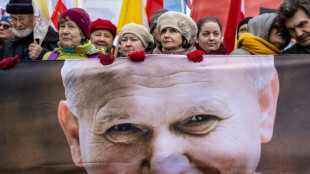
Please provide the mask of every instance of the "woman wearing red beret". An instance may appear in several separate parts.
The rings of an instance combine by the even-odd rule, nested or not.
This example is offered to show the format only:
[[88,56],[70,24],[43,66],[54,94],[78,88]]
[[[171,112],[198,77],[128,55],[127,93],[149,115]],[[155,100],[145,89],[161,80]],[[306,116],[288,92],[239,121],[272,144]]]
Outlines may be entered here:
[[116,35],[116,31],[117,29],[115,25],[110,21],[109,20],[97,19],[91,23],[91,32],[90,39],[93,45],[98,49],[104,49],[107,55],[108,54],[113,54],[115,48],[113,45],[113,41]]

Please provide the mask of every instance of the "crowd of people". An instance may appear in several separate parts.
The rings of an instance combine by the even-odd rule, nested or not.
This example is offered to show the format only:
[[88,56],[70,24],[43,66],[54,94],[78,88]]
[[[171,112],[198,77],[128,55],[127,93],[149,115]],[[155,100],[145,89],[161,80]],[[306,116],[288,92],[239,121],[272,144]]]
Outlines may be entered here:
[[[115,57],[129,57],[135,61],[140,61],[144,59],[145,53],[154,54],[166,54],[187,55],[190,60],[196,61],[202,61],[202,54],[228,54],[226,47],[223,43],[222,25],[218,19],[214,16],[205,16],[199,19],[196,24],[188,15],[163,9],[156,12],[150,19],[150,32],[142,25],[131,23],[124,26],[120,31],[116,45],[113,45],[117,28],[111,21],[103,19],[98,19],[92,22],[86,11],[80,8],[74,8],[66,10],[60,15],[58,23],[59,27],[58,33],[50,27],[41,45],[33,39],[34,21],[33,7],[30,0],[10,0],[6,7],[6,11],[11,15],[2,18],[0,22],[0,54],[1,66],[17,60],[53,60],[76,59],[99,58],[108,65]],[[237,48],[229,54],[238,55],[301,54],[306,54],[310,53],[310,2],[307,0],[284,0],[275,13],[269,13],[247,18],[241,21],[237,29]]]

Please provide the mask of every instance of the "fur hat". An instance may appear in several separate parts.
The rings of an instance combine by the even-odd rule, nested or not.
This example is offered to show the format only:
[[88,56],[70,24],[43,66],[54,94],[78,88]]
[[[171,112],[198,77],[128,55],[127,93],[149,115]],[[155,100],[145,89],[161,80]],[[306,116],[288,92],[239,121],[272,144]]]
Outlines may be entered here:
[[110,21],[109,20],[105,20],[98,18],[98,19],[92,22],[91,25],[91,32],[92,32],[97,29],[106,29],[110,30],[114,38],[115,38],[116,34],[117,27]]
[[124,34],[128,34],[128,33],[136,35],[142,42],[144,47],[147,48],[149,48],[153,46],[154,42],[152,35],[150,34],[144,26],[137,24],[133,23],[129,23],[124,26],[123,27],[120,31],[119,33],[119,37],[118,41],[120,44],[122,38]]
[[32,5],[32,0],[10,0],[8,4],[6,5],[6,9],[7,13],[14,14],[32,14],[34,13]]
[[168,11],[160,16],[157,23],[157,28],[160,34],[164,28],[170,27],[173,28],[177,30],[185,37],[188,42],[188,43],[192,43],[192,42],[197,34],[198,30],[196,23],[188,16],[182,13],[170,11]]
[[59,19],[63,18],[68,17],[75,22],[76,22],[79,27],[82,31],[87,40],[90,36],[90,24],[91,24],[89,15],[88,14],[84,9],[80,8],[71,8],[61,13]]
[[156,24],[157,26],[158,19],[162,14],[168,12],[168,10],[166,9],[161,9],[157,11],[151,16],[150,21],[150,33],[152,33],[155,28]]

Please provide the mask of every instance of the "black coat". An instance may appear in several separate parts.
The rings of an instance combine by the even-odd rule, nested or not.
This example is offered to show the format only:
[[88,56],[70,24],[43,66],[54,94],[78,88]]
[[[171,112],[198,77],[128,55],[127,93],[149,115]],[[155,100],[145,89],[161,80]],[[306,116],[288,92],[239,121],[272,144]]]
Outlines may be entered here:
[[[19,59],[22,60],[31,60],[29,57],[29,52],[28,48],[31,43],[33,43],[33,33],[32,33],[27,36],[22,38],[18,37],[14,36],[16,37],[11,38],[4,42],[2,48],[0,48],[0,61],[4,58],[15,57],[13,56],[19,55]],[[41,46],[43,47],[42,51],[37,59],[40,60],[43,58],[44,54],[48,52],[48,51],[52,51],[55,49],[54,48],[58,47],[57,43],[59,39],[58,33],[54,31],[51,27],[49,27],[48,32]]]
[[288,50],[283,51],[283,54],[310,54],[310,49],[308,49],[296,43],[294,45],[287,49]]

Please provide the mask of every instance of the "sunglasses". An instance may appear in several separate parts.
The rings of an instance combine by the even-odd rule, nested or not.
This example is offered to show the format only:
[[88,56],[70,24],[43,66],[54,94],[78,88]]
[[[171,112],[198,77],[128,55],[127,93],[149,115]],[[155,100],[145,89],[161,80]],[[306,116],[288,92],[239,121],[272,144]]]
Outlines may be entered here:
[[6,30],[10,28],[11,26],[7,24],[1,24],[0,22],[0,27],[4,26],[3,27],[5,31]]

